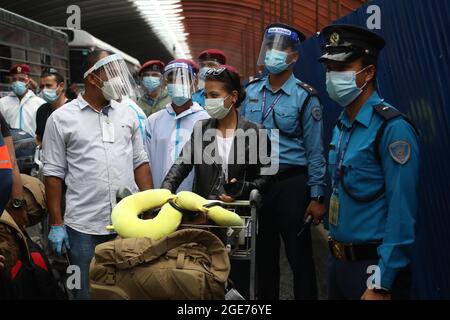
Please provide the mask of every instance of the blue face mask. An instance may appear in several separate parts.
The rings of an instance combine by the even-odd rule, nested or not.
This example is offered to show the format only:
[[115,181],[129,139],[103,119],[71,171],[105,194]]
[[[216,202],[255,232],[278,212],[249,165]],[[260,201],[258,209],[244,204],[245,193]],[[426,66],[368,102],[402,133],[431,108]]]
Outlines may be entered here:
[[363,72],[366,68],[358,72],[354,71],[337,72],[331,71],[327,72],[326,77],[326,83],[327,91],[331,99],[335,101],[343,107],[347,107],[349,105],[359,97],[367,83],[361,88],[358,87],[356,83],[356,77],[359,73]]
[[142,78],[142,83],[146,89],[150,92],[151,92],[155,90],[160,87],[161,83],[161,79],[160,77],[150,76],[146,76]]
[[24,95],[27,89],[27,84],[21,81],[14,81],[13,83],[12,81],[11,87],[12,91],[18,96],[20,96]]
[[51,103],[55,101],[59,98],[59,96],[56,89],[48,89],[46,88],[42,90],[42,95],[43,99],[49,103]]
[[168,84],[167,86],[167,90],[168,94],[171,98],[173,103],[177,106],[182,106],[191,99],[190,92],[187,92],[187,90],[185,86],[176,84]]
[[286,70],[287,70],[290,65],[286,63],[287,57],[288,57],[288,53],[283,51],[279,51],[274,49],[266,51],[265,61],[265,65],[268,70],[271,74],[278,74]]

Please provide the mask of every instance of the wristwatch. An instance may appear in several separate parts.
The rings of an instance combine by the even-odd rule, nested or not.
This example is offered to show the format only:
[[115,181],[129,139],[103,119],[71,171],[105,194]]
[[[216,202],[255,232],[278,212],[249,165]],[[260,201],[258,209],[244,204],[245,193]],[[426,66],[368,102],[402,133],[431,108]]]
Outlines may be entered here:
[[26,201],[23,199],[12,199],[12,202],[11,203],[13,208],[15,209],[19,209],[25,206],[26,205]]
[[316,201],[322,204],[324,203],[324,196],[318,196],[316,197],[311,197],[311,200]]

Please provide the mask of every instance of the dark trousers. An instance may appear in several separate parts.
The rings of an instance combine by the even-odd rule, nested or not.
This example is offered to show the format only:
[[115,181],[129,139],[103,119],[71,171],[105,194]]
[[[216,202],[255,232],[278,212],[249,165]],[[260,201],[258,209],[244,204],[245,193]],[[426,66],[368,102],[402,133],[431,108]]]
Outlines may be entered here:
[[280,269],[279,265],[280,243],[280,233],[284,242],[287,258],[293,273],[294,295],[296,300],[317,299],[317,290],[315,269],[312,251],[311,234],[308,226],[300,236],[296,236],[303,226],[305,212],[309,202],[309,189],[307,185],[308,175],[304,173],[279,177],[264,195],[263,200],[263,205],[260,211],[256,254],[257,268],[257,277],[258,299],[264,299],[275,300],[279,299]]
[[[354,262],[346,262],[338,260],[333,257],[329,257],[328,276],[328,300],[360,300],[367,288],[367,281],[371,274],[372,273],[367,274],[367,267],[378,264],[378,260],[366,260]],[[395,280],[392,289],[392,300],[403,300],[410,299],[411,287],[411,275],[410,268],[401,270]]]

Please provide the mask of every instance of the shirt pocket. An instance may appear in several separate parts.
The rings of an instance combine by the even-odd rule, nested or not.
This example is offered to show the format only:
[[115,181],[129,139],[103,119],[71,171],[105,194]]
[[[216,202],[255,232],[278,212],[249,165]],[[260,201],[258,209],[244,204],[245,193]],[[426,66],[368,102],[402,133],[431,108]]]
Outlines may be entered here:
[[259,105],[255,103],[251,104],[250,104],[246,107],[244,116],[247,120],[252,122],[255,123],[261,123],[262,116],[262,112],[261,105]]
[[298,112],[297,109],[291,108],[275,108],[271,116],[275,119],[274,127],[280,129],[284,132],[290,134],[298,134],[299,132]]
[[344,183],[347,190],[354,196],[363,198],[372,196],[384,186],[384,178],[381,166],[373,159],[373,155],[367,150],[361,150],[353,154],[351,158],[347,159],[344,163],[342,183]]

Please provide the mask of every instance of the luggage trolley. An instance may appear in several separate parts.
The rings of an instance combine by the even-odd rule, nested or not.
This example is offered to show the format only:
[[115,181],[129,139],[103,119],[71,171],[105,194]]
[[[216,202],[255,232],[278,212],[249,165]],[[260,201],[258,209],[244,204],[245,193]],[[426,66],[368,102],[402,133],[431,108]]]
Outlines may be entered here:
[[250,194],[249,200],[241,200],[230,202],[214,201],[230,211],[235,211],[239,208],[250,208],[250,215],[240,215],[244,223],[243,226],[226,226],[228,227],[213,225],[201,225],[183,224],[179,227],[189,227],[211,229],[218,228],[224,230],[226,235],[225,245],[229,253],[231,260],[243,260],[249,262],[250,275],[249,284],[249,296],[250,300],[256,300],[256,261],[255,257],[257,230],[257,211],[261,204],[261,196],[258,190],[254,189]]

